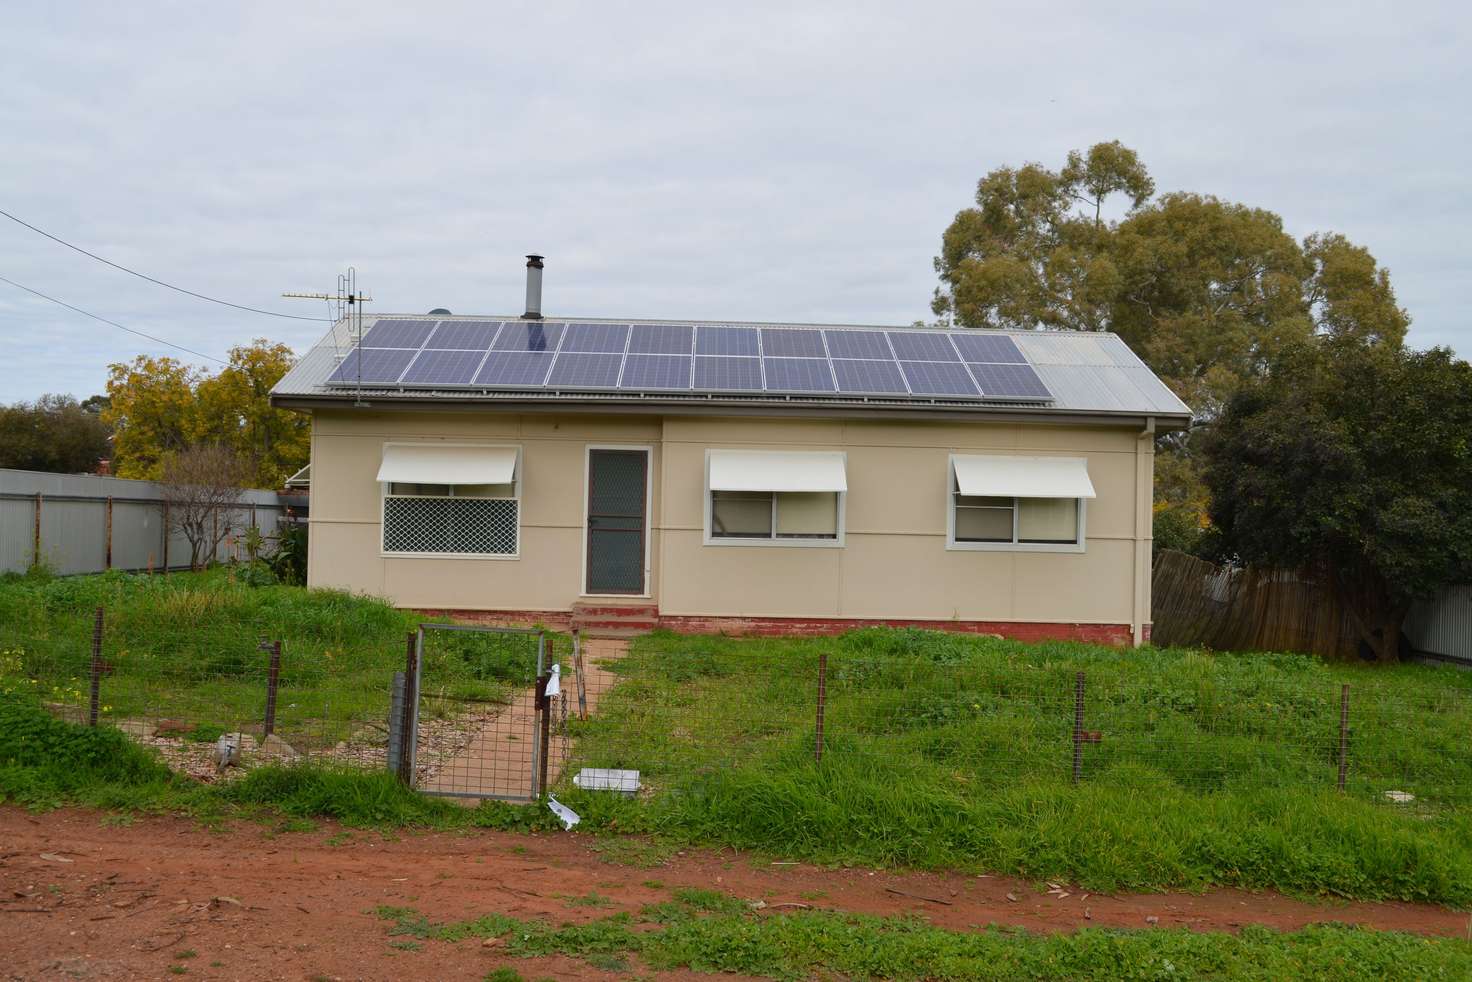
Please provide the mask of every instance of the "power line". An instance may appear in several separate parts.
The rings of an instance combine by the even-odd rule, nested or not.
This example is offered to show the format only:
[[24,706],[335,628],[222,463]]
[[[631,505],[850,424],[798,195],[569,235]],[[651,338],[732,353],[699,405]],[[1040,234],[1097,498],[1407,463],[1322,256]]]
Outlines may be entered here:
[[6,278],[0,275],[0,281],[83,315],[124,331],[223,365],[228,365],[228,362],[215,357],[125,326],[109,319],[94,314]]
[[10,213],[0,209],[0,215],[55,242],[111,267],[158,285],[195,298],[241,310],[280,318],[327,323],[327,319],[276,312],[234,303],[212,297],[180,287],[121,265],[71,243],[25,221]]

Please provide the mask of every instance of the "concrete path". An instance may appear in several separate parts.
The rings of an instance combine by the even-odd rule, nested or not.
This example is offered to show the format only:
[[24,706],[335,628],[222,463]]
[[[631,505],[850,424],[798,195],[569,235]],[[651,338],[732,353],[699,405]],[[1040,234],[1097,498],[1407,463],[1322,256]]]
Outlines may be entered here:
[[[454,758],[443,763],[432,775],[418,784],[422,791],[524,799],[531,796],[536,727],[535,688],[520,692],[513,701],[481,726]],[[613,686],[617,677],[603,666],[627,653],[629,643],[622,639],[584,638],[581,643],[584,666],[584,683],[588,713],[593,715],[600,697]],[[564,707],[554,700],[547,777],[549,787],[556,785],[570,749],[569,742],[558,730]],[[560,684],[568,718],[575,718],[579,711],[576,673],[566,668]]]

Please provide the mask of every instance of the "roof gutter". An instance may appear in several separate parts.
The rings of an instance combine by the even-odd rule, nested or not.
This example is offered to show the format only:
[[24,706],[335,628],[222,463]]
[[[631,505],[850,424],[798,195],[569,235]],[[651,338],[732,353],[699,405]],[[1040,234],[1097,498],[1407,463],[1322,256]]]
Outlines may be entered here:
[[915,408],[887,405],[858,406],[838,405],[832,406],[750,403],[644,401],[636,402],[567,402],[463,399],[409,400],[369,396],[365,404],[356,404],[351,397],[271,395],[272,407],[308,411],[330,409],[364,409],[381,412],[614,415],[658,415],[823,418],[989,422],[1023,422],[1039,424],[1145,428],[1149,432],[1187,428],[1190,416],[1144,415],[1137,413],[1084,412],[1051,410]]

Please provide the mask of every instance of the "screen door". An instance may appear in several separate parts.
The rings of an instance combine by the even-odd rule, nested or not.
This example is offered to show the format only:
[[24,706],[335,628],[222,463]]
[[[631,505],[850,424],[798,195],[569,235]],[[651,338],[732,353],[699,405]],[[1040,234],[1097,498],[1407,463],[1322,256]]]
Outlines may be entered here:
[[623,594],[640,595],[644,593],[647,480],[649,451],[645,450],[590,449],[589,453],[588,488],[586,594]]

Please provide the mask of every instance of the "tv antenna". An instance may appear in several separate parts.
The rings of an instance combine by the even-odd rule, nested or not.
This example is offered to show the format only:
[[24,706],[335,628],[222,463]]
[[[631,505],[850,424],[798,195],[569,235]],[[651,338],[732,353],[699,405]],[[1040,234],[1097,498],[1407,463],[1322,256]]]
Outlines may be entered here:
[[356,284],[356,269],[350,266],[345,272],[338,275],[335,293],[303,292],[286,292],[282,294],[284,298],[318,300],[328,303],[334,314],[333,342],[337,346],[337,324],[342,323],[346,328],[349,345],[348,358],[356,349],[357,393],[355,405],[368,406],[362,397],[362,356],[360,346],[363,333],[362,322],[364,306],[373,300],[367,294],[359,291]]

